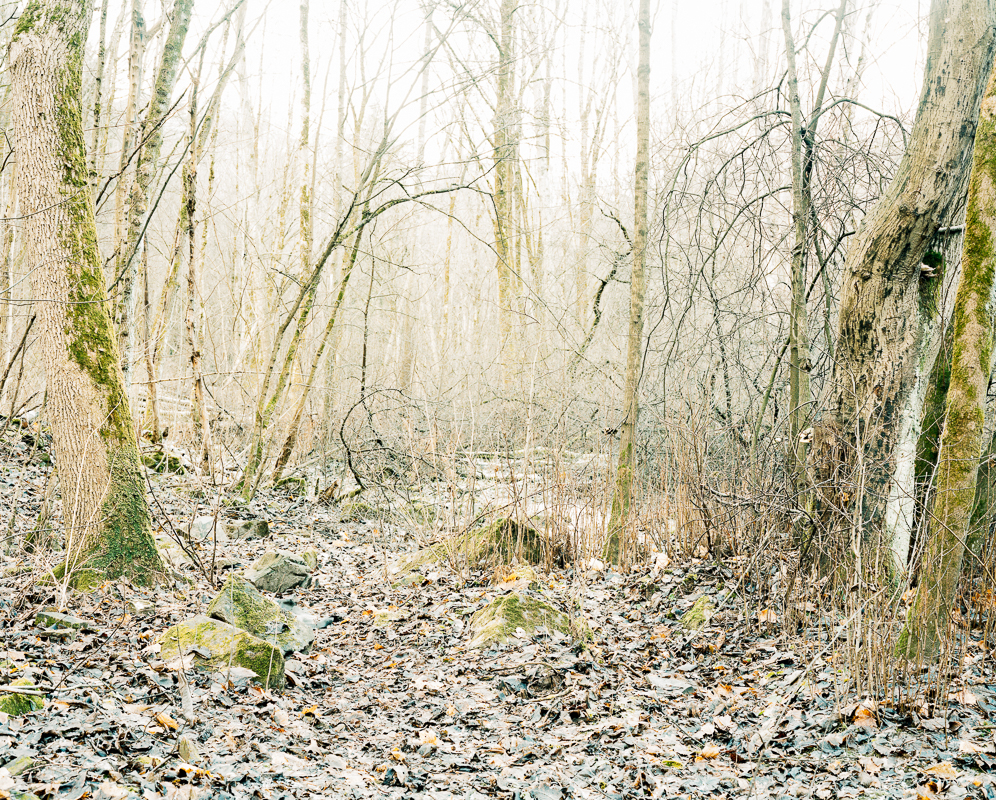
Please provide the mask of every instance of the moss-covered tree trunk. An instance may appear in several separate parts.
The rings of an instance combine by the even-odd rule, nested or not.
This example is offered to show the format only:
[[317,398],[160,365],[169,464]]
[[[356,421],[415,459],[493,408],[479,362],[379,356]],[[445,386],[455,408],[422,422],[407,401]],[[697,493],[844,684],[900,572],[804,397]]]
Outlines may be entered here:
[[11,116],[19,169],[19,196],[43,348],[48,394],[47,408],[61,484],[67,542],[65,567],[77,586],[124,575],[139,583],[152,584],[164,569],[153,538],[135,432],[123,384],[114,329],[109,316],[98,251],[82,121],[82,69],[86,36],[93,6],[85,0],[31,0],[20,16],[11,47]]
[[515,115],[514,28],[515,24],[514,15],[518,5],[515,0],[500,0],[500,34],[492,39],[498,48],[497,83],[493,141],[494,178],[493,195],[495,211],[494,222],[495,248],[497,259],[500,366],[502,385],[508,386],[515,358],[513,350],[513,333],[515,306],[516,275],[513,262],[513,199],[514,163],[517,153]]
[[624,418],[620,427],[620,448],[616,473],[616,482],[609,527],[609,536],[603,553],[608,561],[618,563],[620,557],[622,527],[630,511],[636,462],[635,451],[639,408],[638,395],[643,343],[643,318],[646,254],[648,235],[649,142],[650,116],[650,47],[651,29],[649,0],[641,0],[639,14],[639,60],[637,76],[637,143],[634,190],[634,232],[627,356],[624,393]]
[[973,507],[983,435],[986,396],[991,364],[996,254],[996,80],[996,71],[992,72],[979,118],[967,208],[962,277],[957,290],[954,314],[950,379],[947,395],[945,423],[941,436],[934,504],[916,598],[900,642],[900,652],[909,658],[936,657],[946,634],[956,596]]
[[137,165],[128,200],[128,228],[125,241],[120,244],[116,279],[120,280],[120,317],[119,342],[126,387],[130,390],[136,325],[134,292],[138,261],[137,255],[146,223],[147,208],[154,176],[159,167],[164,125],[180,64],[183,46],[192,14],[193,0],[175,0],[170,17],[170,27],[162,53],[147,111],[141,125]]
[[908,148],[894,178],[850,246],[845,263],[834,366],[826,397],[827,412],[817,430],[811,454],[821,514],[839,548],[850,551],[865,576],[874,579],[905,572],[915,501],[915,460],[923,400],[942,331],[937,299],[942,275],[923,274],[920,266],[938,230],[958,213],[970,171],[976,121],[994,51],[994,5],[986,0],[933,0],[925,71],[919,105]]

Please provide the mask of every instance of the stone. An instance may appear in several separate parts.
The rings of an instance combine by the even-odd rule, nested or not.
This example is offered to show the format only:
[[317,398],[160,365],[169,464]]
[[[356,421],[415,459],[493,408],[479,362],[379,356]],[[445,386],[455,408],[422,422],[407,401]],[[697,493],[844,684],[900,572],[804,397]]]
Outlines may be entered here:
[[3,765],[10,775],[15,777],[28,771],[33,766],[35,762],[33,758],[25,755],[17,758]]
[[255,562],[245,574],[246,579],[259,589],[277,594],[282,594],[296,587],[308,587],[311,583],[311,574],[314,569],[303,557],[281,551],[268,551]]
[[229,523],[226,527],[226,533],[229,538],[233,540],[251,540],[268,538],[270,534],[268,521],[257,519],[255,520],[246,520]]
[[706,596],[702,596],[697,599],[681,618],[681,625],[687,630],[698,630],[705,626],[713,616],[715,609],[714,604],[710,598]]
[[95,630],[91,623],[80,618],[53,610],[45,610],[38,612],[35,618],[35,626],[43,628],[70,629],[89,631]]
[[276,602],[265,596],[245,578],[237,574],[229,576],[218,595],[208,606],[207,612],[209,616],[244,630],[259,638],[276,644],[284,654],[307,651],[314,639],[314,626],[293,613],[282,609]]
[[318,568],[319,560],[319,555],[317,549],[313,548],[310,548],[299,554],[299,558],[301,558],[313,573]]
[[469,530],[430,545],[402,558],[394,565],[392,572],[400,579],[403,575],[446,560],[470,567],[487,565],[508,564],[514,562],[536,564],[543,563],[546,544],[543,537],[535,529],[508,518],[501,518],[486,526]]
[[135,617],[146,617],[154,615],[157,606],[152,602],[147,600],[136,598],[127,601],[126,608],[127,613]]
[[181,760],[189,764],[197,764],[201,761],[201,756],[195,739],[187,733],[179,737],[178,742],[178,751]]
[[190,559],[176,541],[164,533],[160,533],[155,536],[157,548],[161,556],[173,570],[177,570],[192,563]]
[[505,642],[517,635],[529,635],[541,628],[558,631],[567,636],[571,636],[571,628],[569,616],[540,599],[526,594],[511,593],[493,599],[472,616],[470,625],[474,635],[468,647],[474,649]]
[[183,655],[185,667],[191,665],[202,670],[224,672],[230,666],[251,670],[263,686],[281,688],[284,684],[284,658],[280,647],[272,645],[237,627],[204,615],[197,615],[181,622],[165,631],[158,639],[161,649],[160,655],[167,663]]
[[34,683],[30,679],[23,678],[10,682],[9,687],[19,687],[33,692],[31,694],[6,691],[0,692],[0,711],[10,716],[18,716],[43,709],[45,705],[44,697],[40,696]]
[[216,525],[216,519],[214,515],[204,515],[196,518],[192,521],[190,528],[190,534],[191,538],[198,542],[209,541],[213,531],[218,541],[222,541],[226,539],[226,534],[225,525],[219,520]]

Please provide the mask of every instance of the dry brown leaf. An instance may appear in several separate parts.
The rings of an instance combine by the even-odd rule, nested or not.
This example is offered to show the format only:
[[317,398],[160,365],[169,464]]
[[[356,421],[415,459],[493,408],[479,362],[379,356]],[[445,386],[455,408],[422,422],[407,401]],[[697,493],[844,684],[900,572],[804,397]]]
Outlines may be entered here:
[[967,687],[955,693],[949,694],[949,700],[956,702],[964,706],[973,706],[978,704],[978,697]]
[[853,721],[856,726],[869,728],[878,726],[874,710],[864,705],[860,705],[855,711]]
[[941,762],[921,770],[924,773],[934,777],[946,780],[953,780],[957,778],[959,773],[949,762]]
[[704,759],[714,759],[720,755],[721,749],[717,745],[710,743],[705,746],[700,753],[700,757]]
[[167,729],[174,730],[179,730],[179,724],[168,714],[164,711],[157,714],[155,718],[158,724]]
[[764,609],[758,613],[758,621],[763,624],[775,624],[778,620],[778,615],[773,609]]

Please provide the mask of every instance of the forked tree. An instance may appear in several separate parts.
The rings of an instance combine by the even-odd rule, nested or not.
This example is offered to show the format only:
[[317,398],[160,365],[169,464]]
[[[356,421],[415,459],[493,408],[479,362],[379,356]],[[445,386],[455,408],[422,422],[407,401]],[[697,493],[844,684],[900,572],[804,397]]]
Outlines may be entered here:
[[40,330],[47,383],[47,408],[62,491],[67,545],[63,570],[78,586],[124,575],[141,584],[153,584],[164,569],[152,533],[135,430],[124,387],[114,329],[110,319],[97,244],[92,195],[82,121],[82,75],[85,41],[93,9],[90,0],[31,0],[19,18],[10,51],[11,77],[11,116],[19,169],[18,192]]
[[865,221],[850,247],[844,267],[835,355],[824,418],[818,427],[810,461],[820,488],[818,498],[822,521],[840,534],[834,539],[866,575],[881,577],[906,571],[915,500],[914,463],[925,391],[940,338],[941,323],[938,300],[943,275],[920,268],[941,227],[952,223],[965,195],[971,165],[976,121],[994,52],[996,8],[989,0],[934,0],[931,7],[927,58],[918,110],[908,147],[893,180]]

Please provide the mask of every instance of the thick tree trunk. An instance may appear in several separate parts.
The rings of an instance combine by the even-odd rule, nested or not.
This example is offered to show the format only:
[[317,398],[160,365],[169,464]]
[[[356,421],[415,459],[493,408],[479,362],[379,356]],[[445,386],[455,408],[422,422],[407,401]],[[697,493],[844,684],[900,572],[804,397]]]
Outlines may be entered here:
[[67,543],[65,569],[77,586],[123,575],[143,584],[153,583],[164,570],[152,534],[134,426],[124,390],[113,326],[109,317],[98,251],[82,121],[82,69],[84,44],[92,12],[91,1],[31,0],[20,17],[10,50],[12,119],[20,173],[19,202],[25,217],[25,234],[43,346],[48,394],[47,406],[62,491]]
[[915,503],[914,464],[924,395],[940,337],[938,298],[942,275],[921,274],[921,264],[939,228],[955,214],[966,187],[980,102],[994,51],[992,0],[934,0],[931,8],[928,53],[919,108],[908,148],[896,175],[850,247],[845,264],[834,366],[828,392],[826,416],[818,430],[811,460],[820,490],[820,515],[835,534],[830,538],[842,552],[851,552],[861,573],[878,578],[905,571]]
[[936,658],[946,635],[956,597],[971,517],[983,437],[985,407],[993,344],[993,306],[996,296],[996,152],[996,74],[994,70],[983,103],[976,136],[973,168],[969,193],[961,277],[955,301],[951,365],[944,427],[941,436],[934,504],[916,598],[898,647],[907,658]]
[[618,563],[620,557],[622,527],[630,511],[633,483],[636,464],[635,452],[638,418],[638,388],[641,371],[646,252],[648,236],[649,138],[650,122],[650,0],[640,0],[639,23],[639,63],[637,75],[637,142],[634,190],[634,229],[629,322],[624,397],[624,418],[620,427],[620,447],[608,539],[605,546],[604,554],[607,560]]

